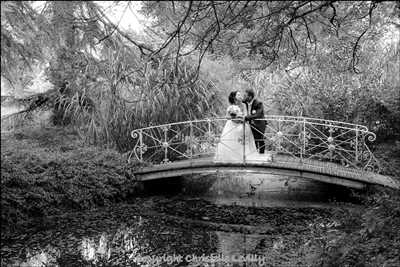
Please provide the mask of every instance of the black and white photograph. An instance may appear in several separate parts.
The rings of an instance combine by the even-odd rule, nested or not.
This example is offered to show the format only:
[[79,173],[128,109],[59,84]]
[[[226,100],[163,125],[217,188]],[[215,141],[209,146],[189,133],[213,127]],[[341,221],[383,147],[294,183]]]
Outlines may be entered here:
[[1,266],[46,267],[115,266],[268,267],[351,267],[400,267],[400,1],[1,1]]

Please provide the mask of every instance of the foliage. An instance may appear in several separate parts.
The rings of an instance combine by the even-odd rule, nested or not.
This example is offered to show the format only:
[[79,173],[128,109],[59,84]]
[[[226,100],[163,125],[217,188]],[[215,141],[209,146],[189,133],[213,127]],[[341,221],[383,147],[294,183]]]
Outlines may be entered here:
[[137,193],[138,189],[130,172],[131,166],[126,165],[124,158],[118,153],[112,150],[101,149],[93,147],[83,147],[81,143],[74,132],[61,129],[26,128],[16,133],[14,137],[2,138],[1,143],[2,147],[1,154],[1,205],[2,233],[5,228],[8,232],[25,226],[33,218],[37,219],[66,210],[77,210],[106,205],[125,199],[131,195]]
[[[53,123],[66,125],[71,123],[91,142],[105,142],[116,146],[123,151],[128,149],[129,130],[150,123],[168,122],[206,116],[220,112],[219,100],[227,91],[254,87],[271,112],[342,120],[366,124],[372,129],[393,137],[398,133],[399,97],[391,97],[398,94],[398,44],[383,45],[394,36],[387,36],[391,25],[397,30],[396,3],[356,2],[285,2],[227,1],[215,3],[211,1],[167,2],[143,2],[142,13],[154,18],[154,31],[146,36],[128,34],[112,23],[103,10],[92,1],[68,4],[57,2],[46,2],[40,11],[27,2],[2,2],[2,57],[2,75],[12,81],[20,70],[27,72],[29,66],[48,64],[47,78],[55,88],[41,99],[31,98],[28,111],[44,106],[54,108]],[[203,60],[207,63],[201,67],[195,65]],[[20,86],[30,82],[28,78]],[[123,3],[127,9],[130,3]],[[186,112],[186,107],[194,108]]]
[[40,60],[43,56],[43,52],[40,46],[39,39],[42,40],[40,37],[42,28],[37,28],[36,19],[33,15],[34,11],[27,1],[19,1],[15,2],[9,1],[5,1],[1,3],[1,66],[2,64],[1,73],[2,77],[6,77],[10,81],[18,80],[18,78],[14,76],[22,72],[26,71],[26,67],[30,67],[35,60]]
[[203,60],[202,70],[214,80],[217,85],[225,89],[225,95],[231,90],[242,90],[249,87],[254,89],[259,97],[264,101],[267,114],[277,114],[314,117],[350,122],[365,125],[378,135],[378,141],[398,138],[400,131],[400,109],[399,65],[400,57],[399,51],[400,37],[400,30],[385,20],[385,15],[390,21],[390,16],[382,14],[382,22],[368,34],[363,37],[367,38],[359,52],[360,62],[357,72],[347,68],[343,61],[346,56],[338,54],[346,43],[338,40],[334,33],[320,35],[320,39],[323,43],[319,45],[320,49],[313,54],[308,56],[307,60],[301,59],[292,62],[288,67],[280,66],[272,66],[265,69],[254,69],[255,62],[247,58],[239,61],[226,56],[216,59],[209,56]]
[[369,206],[361,215],[351,213],[343,217],[343,213],[336,215],[340,218],[345,218],[349,224],[353,228],[349,231],[338,236],[332,237],[325,243],[318,266],[395,266],[399,263],[400,247],[400,198],[397,192],[380,189],[365,200],[365,204]]
[[[145,126],[149,123],[163,123],[196,118],[214,114],[219,108],[219,98],[213,84],[202,78],[195,77],[196,71],[192,66],[192,61],[188,58],[178,66],[173,66],[169,58],[160,54],[149,59],[142,56],[142,47],[131,43],[135,41],[111,22],[97,4],[90,2],[74,2],[70,4],[62,2],[47,2],[40,13],[33,9],[29,5],[7,4],[6,17],[1,26],[18,29],[19,25],[27,23],[22,16],[18,17],[20,23],[12,23],[11,16],[15,10],[28,12],[42,28],[35,28],[35,32],[46,35],[40,41],[47,40],[48,42],[43,49],[39,50],[42,62],[48,62],[47,76],[54,88],[43,95],[30,97],[27,112],[40,108],[53,108],[52,122],[57,125],[71,125],[90,143],[95,143],[111,145],[121,151],[128,151],[132,146],[129,134],[132,129]],[[13,51],[2,45],[6,54]]]
[[306,60],[313,50],[320,50],[319,45],[325,41],[321,36],[329,34],[342,41],[344,45],[340,51],[341,62],[355,71],[359,58],[358,52],[365,35],[379,23],[374,17],[376,13],[380,15],[384,11],[394,17],[399,6],[395,3],[369,2],[356,1],[348,2],[326,1],[291,1],[287,2],[279,1],[218,1],[184,1],[180,2],[167,1],[163,2],[144,2],[142,13],[154,19],[152,35],[160,44],[148,54],[153,55],[170,48],[169,55],[179,63],[180,58],[190,54],[195,54],[200,64],[206,52],[216,55],[228,55],[235,59],[249,58],[259,62],[262,69],[273,63],[286,67],[293,61]]
[[299,75],[296,79],[289,76],[281,83],[273,93],[273,101],[283,114],[310,116],[322,118],[356,123],[368,126],[372,131],[376,132],[381,141],[387,138],[396,138],[400,132],[399,121],[400,92],[398,76],[399,68],[395,67],[382,70],[384,66],[400,60],[398,48],[394,48],[396,54],[391,57],[386,58],[377,51],[369,52],[370,61],[361,74],[356,74],[339,71],[331,66],[321,65],[325,57],[318,58],[316,63],[308,67],[304,67],[299,71]]
[[[142,62],[136,53],[121,47],[116,51],[111,49],[105,51],[106,57],[98,64],[92,64],[93,72],[88,74],[99,78],[93,81],[82,78],[72,97],[63,97],[59,103],[63,106],[64,116],[70,117],[74,126],[90,143],[109,144],[124,152],[130,149],[132,145],[130,131],[136,128],[146,127],[149,123],[158,124],[186,120],[212,115],[219,107],[219,96],[212,84],[201,79],[192,82],[193,70],[189,62],[182,63],[178,69],[173,68],[170,62],[162,57],[153,62]],[[103,77],[99,77],[103,73]]]
[[[335,231],[330,234],[323,235],[319,242],[321,249],[316,266],[397,266],[400,261],[400,195],[398,190],[391,189],[378,186],[372,186],[365,192],[359,192],[355,195],[364,207],[358,207],[357,210],[342,210],[336,211],[333,215],[334,220],[338,222],[339,226],[343,231],[339,232]],[[392,176],[399,181],[400,177],[400,142],[391,142],[384,144],[379,144],[378,148],[375,152],[378,159],[383,163],[383,174]]]
[[[74,78],[67,72],[66,68],[75,66],[69,64],[70,62],[62,58],[66,50],[75,50],[82,49],[87,52],[94,48],[95,38],[102,34],[101,27],[97,21],[89,19],[96,11],[96,6],[89,3],[84,3],[74,2],[70,3],[58,2],[45,2],[41,10],[34,9],[32,2],[24,1],[6,1],[1,3],[2,7],[1,35],[2,33],[1,52],[2,68],[1,73],[13,86],[23,74],[28,74],[32,69],[39,65],[50,63],[50,71],[55,75],[69,75],[69,79]],[[53,77],[51,80],[58,90],[58,85]],[[24,85],[21,86],[18,90],[25,90]],[[81,22],[87,19],[85,23]]]

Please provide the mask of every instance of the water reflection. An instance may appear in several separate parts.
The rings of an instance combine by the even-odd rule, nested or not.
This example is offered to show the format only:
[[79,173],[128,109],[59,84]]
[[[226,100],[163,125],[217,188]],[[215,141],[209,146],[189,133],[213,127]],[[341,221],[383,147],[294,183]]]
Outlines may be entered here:
[[[290,233],[283,234],[253,234],[260,231],[253,231],[249,234],[242,233],[236,228],[226,228],[216,231],[206,226],[195,226],[186,224],[184,220],[177,219],[171,220],[158,215],[145,216],[131,215],[137,213],[128,205],[114,206],[111,210],[85,212],[83,216],[72,215],[51,228],[33,232],[25,238],[17,237],[11,243],[2,245],[1,251],[2,259],[2,266],[85,266],[89,265],[104,266],[171,266],[180,263],[184,266],[259,266],[261,258],[282,262],[282,254],[290,252],[292,256],[287,257],[295,258],[299,255],[310,254],[306,244],[308,236],[300,238]],[[293,261],[286,261],[287,265],[297,263]]]
[[[139,266],[167,266],[180,263],[189,266],[259,266],[261,262],[265,261],[265,257],[257,252],[260,246],[265,245],[266,236],[253,234],[246,234],[223,232],[219,231],[211,233],[216,239],[211,241],[215,243],[215,250],[210,253],[191,253],[181,254],[176,250],[171,250],[167,253],[162,254],[152,253],[151,249],[145,249],[150,247],[149,242],[155,241],[143,236],[141,238],[137,229],[130,227],[122,227],[112,234],[107,233],[103,233],[99,236],[91,237],[83,237],[77,251],[80,255],[82,262],[98,265],[132,265],[136,264]],[[42,250],[35,254],[27,252],[25,261],[16,261],[10,266],[64,266],[61,261],[62,255],[61,250],[66,254],[72,253],[68,251],[69,243],[66,247],[56,247],[47,246],[47,250]],[[182,247],[192,247],[199,244],[198,238],[210,238],[210,233],[201,237],[193,235],[191,240],[185,244],[181,244]],[[274,242],[273,249],[277,248],[283,244]],[[168,244],[163,244],[164,247],[168,247]],[[81,262],[78,259],[75,263]]]
[[98,244],[96,244],[94,240],[89,238],[85,238],[82,240],[81,249],[80,248],[81,254],[83,259],[87,261],[91,261],[95,263],[102,259],[109,260],[111,256],[111,249],[108,243],[107,235],[103,233],[101,236]]
[[344,198],[345,199],[349,192],[346,188],[309,179],[292,177],[281,175],[256,173],[236,174],[227,173],[229,174],[217,173],[219,174],[197,175],[185,177],[183,183],[183,193],[189,197],[196,196],[218,205],[234,205],[252,207],[329,207],[333,205],[330,200]]
[[58,250],[54,248],[51,248],[46,250],[42,250],[39,252],[30,252],[28,251],[26,255],[26,261],[16,261],[9,265],[10,266],[34,267],[39,266],[37,267],[52,266],[57,266],[57,259],[60,255],[60,250]]
[[[72,266],[78,266],[90,264],[105,266],[133,266],[167,266],[165,260],[151,260],[151,257],[166,255],[209,254],[215,250],[217,239],[215,233],[197,229],[181,229],[174,226],[169,226],[161,223],[158,218],[144,218],[140,216],[135,216],[135,220],[126,225],[117,220],[112,223],[120,226],[113,230],[93,235],[84,232],[93,232],[93,225],[89,225],[90,231],[83,224],[81,229],[70,229],[73,234],[68,233],[52,236],[48,233],[45,234],[46,238],[41,238],[39,232],[35,238],[35,245],[27,245],[23,248],[24,254],[19,256],[13,255],[5,259],[4,263],[8,266]],[[2,256],[9,247],[6,246],[2,251]],[[44,247],[44,249],[37,249],[33,246]],[[55,232],[60,229],[51,229]],[[80,237],[78,233],[83,233]]]
[[[12,266],[66,266],[70,263],[75,264],[113,265],[162,266],[167,266],[171,263],[184,263],[189,266],[228,266],[220,260],[222,256],[236,256],[254,253],[254,249],[263,236],[255,235],[247,235],[225,232],[201,231],[195,229],[191,230],[178,229],[174,227],[162,227],[157,230],[157,220],[147,220],[139,216],[136,222],[129,226],[123,225],[113,232],[103,232],[97,235],[91,236],[84,235],[77,244],[71,235],[57,237],[50,242],[54,245],[49,245],[49,240],[41,240],[41,244],[44,248],[35,253],[33,248],[27,246],[24,259],[15,260],[7,263]],[[241,262],[228,264],[232,266],[242,266]],[[214,259],[207,259],[203,256],[209,257],[214,254]],[[215,257],[220,254],[219,258]]]
[[151,252],[151,248],[149,244],[151,241],[147,235],[146,229],[142,228],[143,224],[142,223],[143,219],[140,215],[135,225],[127,226],[122,226],[112,233],[103,233],[99,236],[93,237],[85,237],[82,241],[80,248],[81,255],[84,260],[96,264],[100,263],[107,264],[113,264],[118,265],[123,264],[134,263],[136,258],[142,255]]

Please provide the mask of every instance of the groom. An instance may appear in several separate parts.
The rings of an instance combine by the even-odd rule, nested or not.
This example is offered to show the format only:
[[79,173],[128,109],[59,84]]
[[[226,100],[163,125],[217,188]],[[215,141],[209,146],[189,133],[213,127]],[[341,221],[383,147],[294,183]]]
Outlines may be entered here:
[[255,120],[258,119],[264,119],[264,111],[262,102],[255,99],[255,95],[254,90],[250,89],[246,89],[243,101],[246,105],[247,111],[247,115],[244,120],[249,121],[251,128],[255,141],[257,149],[260,154],[264,154],[265,148],[264,134],[266,127],[266,120]]

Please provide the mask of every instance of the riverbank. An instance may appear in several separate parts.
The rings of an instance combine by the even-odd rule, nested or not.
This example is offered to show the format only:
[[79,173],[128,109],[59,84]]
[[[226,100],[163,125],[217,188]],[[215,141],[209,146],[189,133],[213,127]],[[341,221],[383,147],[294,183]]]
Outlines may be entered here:
[[105,206],[116,203],[134,196],[139,189],[133,179],[125,159],[118,153],[112,150],[84,146],[82,142],[74,132],[63,129],[51,128],[35,128],[22,130],[11,135],[1,135],[1,203],[2,233],[9,234],[24,228],[31,224],[39,223],[44,217],[68,211],[76,211]]

